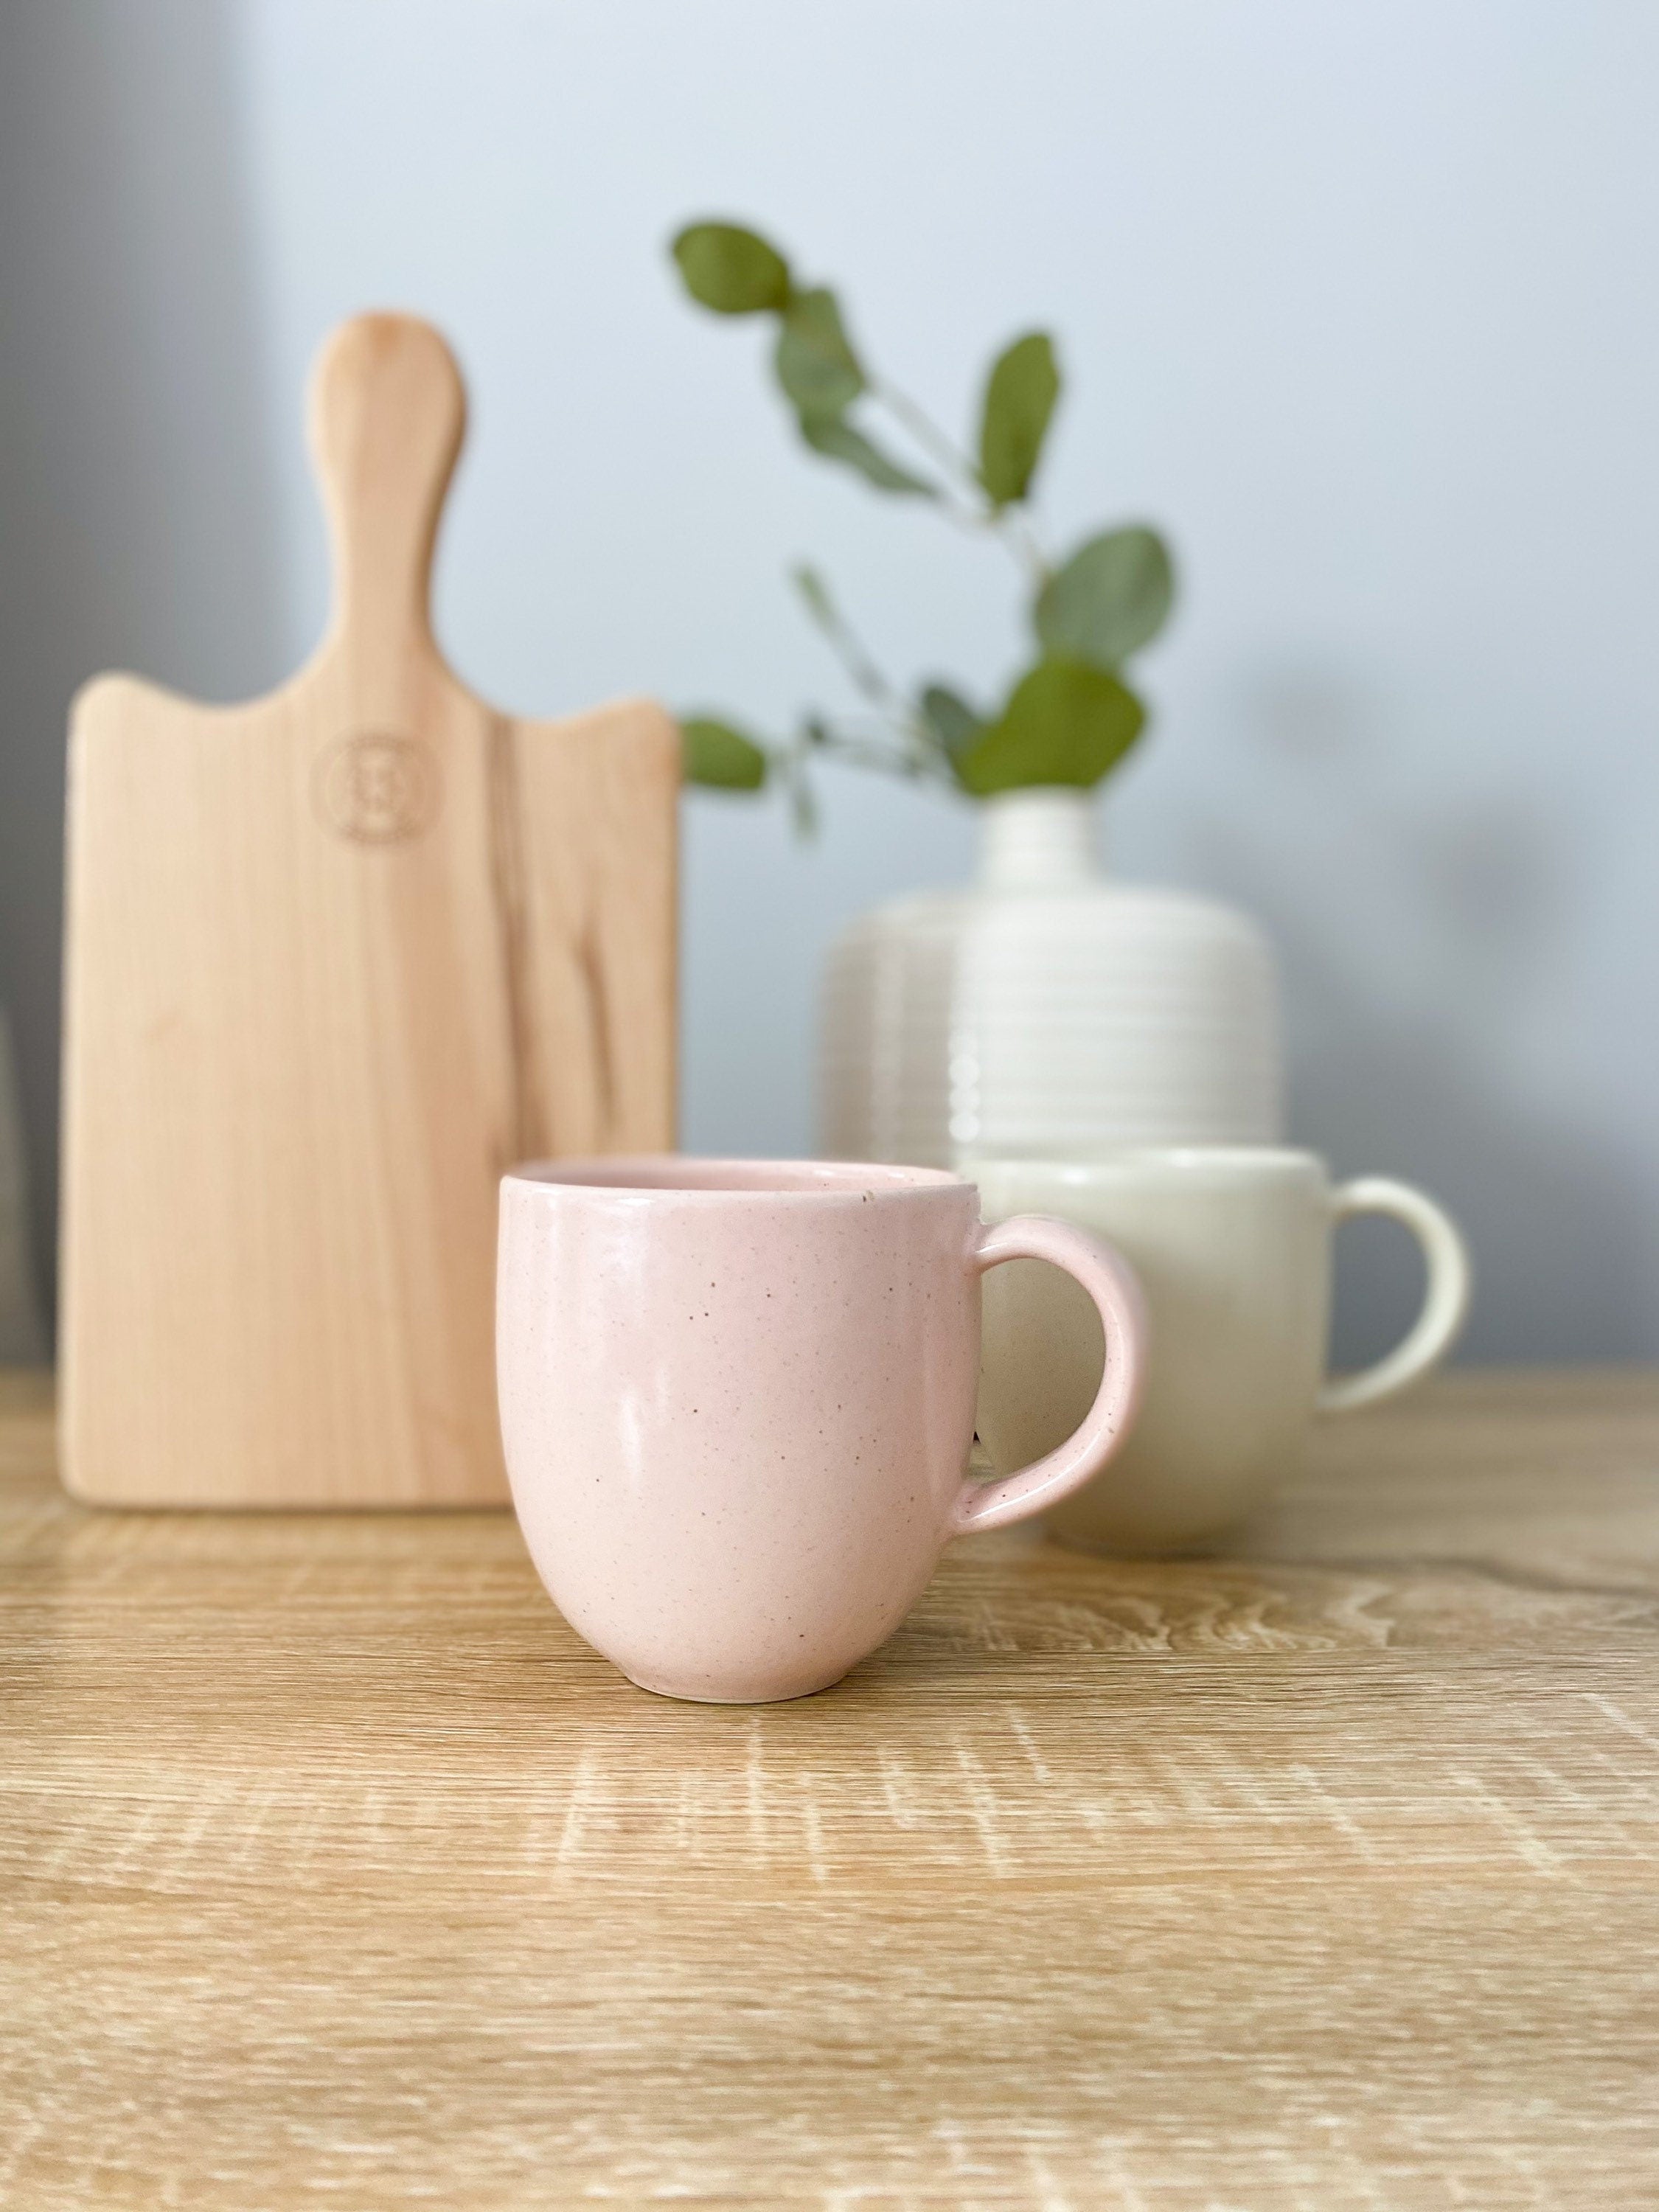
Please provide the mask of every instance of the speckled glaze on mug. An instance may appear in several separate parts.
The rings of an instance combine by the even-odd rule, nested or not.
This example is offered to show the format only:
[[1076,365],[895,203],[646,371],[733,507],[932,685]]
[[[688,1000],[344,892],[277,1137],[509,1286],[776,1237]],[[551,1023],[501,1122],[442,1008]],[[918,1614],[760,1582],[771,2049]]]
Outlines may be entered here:
[[[1085,1483],[1108,1459],[1133,1419],[1143,1364],[1141,1304],[1133,1274],[1087,1232],[1033,1215],[984,1229],[974,1186],[945,1171],[818,1163],[722,1162],[665,1157],[550,1163],[516,1170],[502,1181],[497,1308],[498,1382],[506,1458],[515,1506],[534,1563],[554,1601],[577,1631],[641,1687],[685,1699],[749,1703],[796,1698],[830,1686],[891,1633],[922,1590],[950,1538],[1034,1515]],[[1078,1277],[1101,1310],[1109,1352],[1098,1395],[1075,1433],[1036,1463],[989,1486],[966,1480],[981,1354],[979,1275],[1014,1257],[1046,1258]]]

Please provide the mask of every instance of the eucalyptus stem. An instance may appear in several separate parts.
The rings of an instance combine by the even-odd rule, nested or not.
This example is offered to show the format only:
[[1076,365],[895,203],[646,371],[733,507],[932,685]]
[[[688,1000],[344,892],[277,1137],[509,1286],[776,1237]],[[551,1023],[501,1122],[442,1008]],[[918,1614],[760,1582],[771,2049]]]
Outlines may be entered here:
[[971,463],[946,432],[935,424],[921,406],[898,387],[866,372],[870,393],[892,414],[915,440],[948,475],[966,489],[975,503],[984,495]]
[[856,689],[873,704],[890,714],[902,711],[902,694],[886,676],[811,570],[798,565],[790,574],[815,622],[847,671]]
[[[1063,380],[1050,333],[1033,329],[1011,339],[989,363],[975,432],[961,446],[908,393],[875,374],[850,337],[834,289],[805,279],[773,244],[744,225],[712,217],[685,225],[673,239],[672,254],[690,297],[720,317],[765,318],[777,325],[771,369],[807,448],[891,498],[927,501],[950,526],[998,537],[1023,576],[1027,664],[985,708],[936,678],[908,698],[889,679],[810,566],[797,567],[793,581],[857,695],[848,720],[837,726],[809,715],[784,742],[762,742],[714,716],[691,716],[684,726],[687,777],[722,788],[756,791],[772,776],[786,787],[803,828],[813,819],[812,756],[817,753],[913,778],[932,778],[976,799],[1031,786],[1090,787],[1115,768],[1141,732],[1146,709],[1124,678],[1124,664],[1157,635],[1170,612],[1175,581],[1168,550],[1154,529],[1133,523],[1097,531],[1057,563],[1050,561],[1033,508],[1033,489]],[[867,405],[877,435],[867,434],[862,417]],[[896,433],[897,455],[884,446]]]
[[976,531],[991,530],[1000,536],[1040,591],[1051,574],[1051,567],[1027,520],[1011,505],[1000,507],[988,499],[975,468],[951,437],[908,395],[884,379],[869,378],[869,392],[969,495],[966,500],[953,499],[950,512]]
[[1049,582],[1053,571],[1051,564],[1024,515],[1012,506],[997,511],[992,523],[1025,568],[1038,592]]
[[817,717],[805,726],[805,741],[812,748],[843,760],[912,777],[927,776],[951,782],[951,770],[935,739],[923,726],[908,716],[895,714],[889,721],[899,742],[847,731]]

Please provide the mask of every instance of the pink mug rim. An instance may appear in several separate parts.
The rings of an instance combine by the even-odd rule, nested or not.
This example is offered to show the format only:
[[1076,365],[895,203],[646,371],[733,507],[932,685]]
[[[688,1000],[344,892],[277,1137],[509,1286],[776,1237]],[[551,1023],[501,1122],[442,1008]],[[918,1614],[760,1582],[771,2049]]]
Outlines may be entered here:
[[929,1198],[952,1192],[978,1196],[972,1181],[950,1170],[873,1163],[686,1155],[664,1153],[580,1157],[520,1163],[503,1174],[501,1186],[638,1200],[653,1198],[706,1203],[786,1202],[800,1205]]

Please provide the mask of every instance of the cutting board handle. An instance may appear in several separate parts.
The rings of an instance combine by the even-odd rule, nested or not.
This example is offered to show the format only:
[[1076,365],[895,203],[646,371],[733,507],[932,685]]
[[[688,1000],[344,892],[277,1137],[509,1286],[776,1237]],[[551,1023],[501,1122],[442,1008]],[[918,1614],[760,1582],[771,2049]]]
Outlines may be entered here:
[[416,317],[376,313],[356,317],[340,326],[325,344],[313,374],[310,412],[311,446],[329,520],[336,568],[331,642],[371,669],[396,667],[413,647],[431,646],[429,579],[439,518],[465,425],[465,392],[456,362],[438,331]]

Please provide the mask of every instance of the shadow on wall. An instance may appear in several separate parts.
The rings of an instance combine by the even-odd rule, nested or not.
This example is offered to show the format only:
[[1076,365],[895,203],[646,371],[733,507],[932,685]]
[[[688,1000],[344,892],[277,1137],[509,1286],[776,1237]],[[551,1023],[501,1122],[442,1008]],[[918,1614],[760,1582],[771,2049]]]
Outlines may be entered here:
[[232,14],[217,0],[8,0],[0,11],[0,665],[6,676],[0,739],[0,1001],[11,1013],[23,1106],[40,1277],[51,1297],[56,1204],[64,726],[72,691],[101,667],[125,666],[210,698],[247,696],[282,673],[279,584],[270,475],[262,449],[254,294],[236,122]]
[[[1547,1113],[1503,1079],[1506,1041],[1536,1028],[1547,953],[1562,941],[1577,887],[1565,836],[1538,805],[1480,792],[1425,818],[1390,806],[1369,782],[1376,737],[1360,703],[1334,685],[1297,679],[1258,692],[1249,717],[1261,770],[1284,803],[1259,810],[1283,844],[1243,847],[1217,821],[1204,825],[1199,849],[1213,881],[1262,916],[1282,950],[1289,1005],[1292,1135],[1328,1154],[1338,1173],[1390,1172],[1419,1182],[1447,1203],[1468,1234],[1476,1270],[1476,1298],[1460,1357],[1500,1361],[1652,1358],[1656,1349],[1642,1249],[1643,1189],[1638,1164]],[[1421,1267],[1402,1234],[1363,1222],[1343,1232],[1333,1349],[1338,1365],[1376,1357],[1416,1310]],[[1393,988],[1367,967],[1366,946],[1384,948]],[[1347,932],[1332,916],[1355,915]]]

